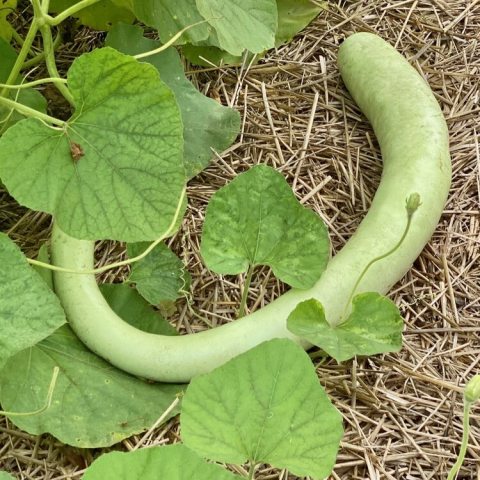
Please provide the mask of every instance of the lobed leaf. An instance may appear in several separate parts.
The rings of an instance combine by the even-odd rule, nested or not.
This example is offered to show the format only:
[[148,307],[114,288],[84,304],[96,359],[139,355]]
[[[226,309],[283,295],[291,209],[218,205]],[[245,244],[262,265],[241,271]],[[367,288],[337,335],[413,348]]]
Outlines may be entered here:
[[298,201],[283,176],[272,168],[265,165],[258,165],[235,178],[231,183],[217,191],[212,197],[208,206],[202,235],[201,254],[208,268],[220,274],[237,274],[246,271],[250,265],[269,265],[279,279],[294,287],[305,289],[311,287],[318,280],[328,261],[329,255],[329,243],[327,231],[322,221],[314,212],[303,207]]
[[167,446],[148,448],[130,452],[111,452],[103,455],[92,463],[83,476],[83,480],[193,480],[232,480],[242,478],[227,471],[220,466],[208,463],[183,445],[176,444]]
[[110,239],[136,242],[156,239],[167,230],[176,211],[185,180],[182,147],[183,143],[181,118],[173,93],[158,77],[158,72],[151,66],[137,61],[110,48],[103,48],[83,55],[74,61],[68,73],[68,86],[75,99],[75,113],[63,129],[53,128],[33,118],[23,120],[9,129],[0,140],[0,177],[12,195],[21,203],[30,208],[54,214],[59,225],[67,234],[80,239]]
[[332,405],[320,384],[311,361],[303,349],[289,340],[275,339],[264,343],[237,357],[210,373],[194,378],[188,387],[183,402],[181,417],[181,431],[184,444],[207,458],[215,461],[240,464],[247,462],[268,463],[277,468],[285,468],[297,475],[323,479],[330,473],[334,465],[339,443],[343,433],[341,415]]
[[[222,151],[231,145],[238,134],[240,129],[240,115],[235,110],[223,106],[199,92],[185,76],[181,60],[175,48],[170,48],[162,53],[146,57],[145,61],[149,62],[158,70],[163,81],[173,90],[180,109],[183,123],[184,147],[184,160],[187,178],[193,177],[205,168],[209,163],[212,157],[212,151]],[[159,42],[143,37],[143,30],[139,27],[118,24],[107,36],[106,44],[124,53],[133,55],[153,50],[159,46]]]
[[0,264],[2,268],[2,274],[0,282],[0,369],[8,359],[24,349],[34,345],[48,336],[66,322],[65,314],[58,299],[41,278],[29,265],[19,248],[11,241],[7,235],[0,233]]
[[[56,365],[60,370],[51,407],[39,415],[22,417],[12,416],[11,421],[21,429],[35,435],[50,433],[64,443],[82,448],[106,447],[149,428],[165,411],[184,387],[173,384],[152,384],[118,370],[91,352],[78,340],[69,327],[64,326],[49,337],[36,345],[19,353],[11,358],[0,373],[0,403],[6,411],[34,411],[44,404],[53,369]],[[173,411],[166,420],[179,412]]]
[[346,321],[333,328],[326,319],[323,307],[319,301],[312,299],[300,303],[290,315],[287,321],[287,326],[290,331],[322,349],[337,361],[344,361],[359,355],[371,355],[389,352],[399,352],[402,346],[402,339],[403,321],[397,306],[389,299],[375,292],[358,294],[352,300],[352,311]]

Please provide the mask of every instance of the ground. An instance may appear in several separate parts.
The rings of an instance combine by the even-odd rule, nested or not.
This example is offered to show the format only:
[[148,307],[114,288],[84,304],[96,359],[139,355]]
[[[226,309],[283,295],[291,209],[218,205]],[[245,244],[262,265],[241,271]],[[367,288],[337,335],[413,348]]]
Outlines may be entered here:
[[[219,152],[209,168],[189,184],[190,207],[181,232],[172,242],[193,275],[194,308],[207,318],[209,327],[225,321],[239,301],[241,280],[235,276],[221,279],[206,272],[199,257],[199,237],[206,203],[214,191],[251,165],[264,162],[277,168],[290,182],[298,199],[318,213],[329,227],[334,252],[341,248],[366,213],[381,174],[381,155],[370,126],[349,97],[339,77],[335,59],[340,42],[351,32],[370,31],[378,33],[401,51],[429,83],[444,112],[449,127],[453,168],[452,190],[442,218],[434,236],[408,274],[390,293],[405,317],[404,349],[399,353],[346,362],[323,361],[316,364],[320,380],[343,415],[346,432],[331,479],[445,479],[456,456],[461,438],[462,386],[479,369],[480,333],[480,4],[479,0],[375,1],[331,1],[328,10],[290,44],[270,53],[263,62],[250,68],[192,69],[189,75],[203,92],[239,110],[243,119],[241,135],[227,152]],[[80,479],[83,470],[101,451],[83,451],[63,446],[49,436],[33,437],[16,429],[8,420],[0,420],[0,467],[24,479]],[[34,256],[38,241],[48,238],[49,217],[21,209],[3,191],[0,195],[0,227]],[[249,310],[258,309],[284,290],[265,268],[257,274],[250,292]],[[473,410],[468,458],[458,478],[480,480],[480,409]],[[143,444],[161,444],[178,440],[178,422],[174,419],[144,439],[140,436],[127,439],[115,448],[130,450],[141,440]],[[180,330],[191,332],[207,328],[182,305],[174,321]],[[76,49],[88,49],[99,37],[80,29],[74,42],[64,51],[63,60],[68,63]],[[259,470],[258,479],[281,480],[297,478],[265,467]],[[121,246],[104,244],[101,261],[121,256]]]

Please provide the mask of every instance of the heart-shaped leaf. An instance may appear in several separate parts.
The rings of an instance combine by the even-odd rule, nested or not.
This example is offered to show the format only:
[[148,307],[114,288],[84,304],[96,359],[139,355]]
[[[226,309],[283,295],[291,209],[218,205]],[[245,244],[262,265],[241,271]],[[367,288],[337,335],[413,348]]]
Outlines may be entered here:
[[268,463],[278,468],[285,468],[296,475],[322,479],[330,473],[334,465],[339,443],[343,433],[341,415],[332,405],[320,384],[309,357],[300,347],[289,340],[277,339],[262,344],[237,357],[210,373],[194,378],[187,389],[183,402],[181,417],[181,432],[185,445],[211,460],[222,462],[241,464],[248,461],[252,463]]
[[397,306],[389,299],[375,292],[370,292],[357,295],[352,300],[352,312],[345,321],[336,327],[332,327],[327,321],[323,307],[319,301],[312,299],[300,303],[290,315],[287,321],[288,329],[296,335],[305,339],[322,349],[337,361],[347,360],[357,355],[371,355],[382,353],[399,351],[402,346],[402,339],[403,321]]
[[21,203],[31,208],[54,214],[61,228],[71,236],[82,239],[111,239],[129,241],[153,240],[163,234],[168,228],[176,211],[185,181],[182,147],[183,143],[180,113],[173,94],[159,78],[157,71],[150,65],[139,62],[110,48],[103,48],[83,55],[74,61],[68,73],[68,85],[75,101],[75,113],[62,129],[54,128],[32,118],[21,121],[9,129],[0,140],[0,177],[12,195]]
[[258,165],[235,178],[232,182],[215,193],[211,199],[207,209],[202,238],[201,253],[208,268],[218,273],[227,274],[235,274],[245,272],[250,265],[269,265],[279,279],[294,287],[305,289],[311,287],[318,280],[328,261],[329,255],[329,243],[327,231],[321,219],[312,211],[302,206],[295,197],[284,177],[272,168],[264,165]]

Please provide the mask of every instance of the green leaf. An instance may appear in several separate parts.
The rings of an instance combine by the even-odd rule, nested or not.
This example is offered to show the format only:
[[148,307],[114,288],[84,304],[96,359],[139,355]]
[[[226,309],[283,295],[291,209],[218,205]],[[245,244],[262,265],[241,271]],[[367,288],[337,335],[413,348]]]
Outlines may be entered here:
[[[52,291],[54,290],[53,279],[53,274],[52,270],[39,266],[33,266],[34,269]],[[38,262],[39,261],[50,265],[50,255],[49,248],[48,244],[45,243],[41,245],[37,257]]]
[[345,361],[357,355],[371,355],[382,353],[399,351],[402,346],[402,340],[403,320],[397,307],[391,300],[375,292],[358,294],[352,300],[352,311],[346,321],[335,327],[331,327],[326,319],[323,307],[319,301],[312,299],[300,303],[290,315],[287,321],[288,329],[296,335],[321,348],[337,361]]
[[241,55],[245,49],[253,53],[259,53],[273,47],[275,43],[275,34],[277,27],[277,8],[275,0],[196,0],[198,11],[215,28],[219,47],[234,55]]
[[[190,277],[183,263],[164,243],[159,243],[154,250],[143,259],[134,263],[129,277],[128,282],[135,283],[138,291],[151,305],[157,305],[166,301],[174,301],[185,294],[190,284]],[[130,258],[137,256],[144,252],[149,245],[148,243],[138,243],[134,244],[128,244],[127,251]]]
[[149,448],[126,453],[122,452],[110,452],[99,457],[87,470],[83,476],[83,480],[205,480],[232,480],[241,478],[225,470],[220,466],[208,463],[192,451],[180,444]]
[[255,463],[268,463],[277,468],[286,468],[294,474],[322,479],[331,472],[343,432],[341,415],[332,405],[319,382],[313,366],[308,356],[300,347],[289,340],[276,339],[264,343],[237,357],[210,373],[193,379],[185,394],[181,416],[181,431],[184,444],[209,459],[221,462],[241,464],[247,461]]
[[[212,149],[216,151],[223,151],[233,142],[240,130],[240,115],[235,110],[223,106],[199,92],[185,76],[180,58],[175,48],[170,48],[160,54],[149,56],[145,60],[155,66],[159,72],[162,79],[173,91],[179,105],[184,126],[184,160],[187,177],[192,178],[208,165],[212,157]],[[124,53],[133,55],[158,48],[159,42],[143,37],[143,31],[139,26],[118,25],[107,35],[106,44]]]
[[6,472],[0,471],[0,480],[14,480],[14,477],[13,477],[9,474]]
[[[9,98],[13,99],[40,112],[46,113],[47,104],[46,100],[38,91],[33,88],[18,90],[9,90]],[[16,50],[0,37],[0,83],[5,83],[8,78],[16,60],[17,56]],[[9,110],[0,106],[0,134],[8,129],[13,124],[24,118],[24,116],[15,111]],[[20,76],[17,80],[19,84],[22,80]]]
[[[110,48],[103,48],[83,55],[74,61],[68,73],[68,85],[75,101],[76,111],[63,129],[52,128],[33,118],[23,120],[9,129],[0,140],[0,176],[10,192],[19,202],[30,208],[54,214],[61,228],[71,236],[81,239],[110,239],[136,242],[155,239],[166,232],[174,216],[185,181],[182,147],[183,143],[181,118],[173,93],[158,77],[158,72],[150,65],[139,62]],[[72,147],[80,151],[79,155],[72,155]]]
[[[21,429],[35,435],[50,433],[64,443],[82,448],[92,448],[109,446],[151,427],[183,389],[183,385],[167,384],[151,384],[118,370],[92,353],[80,342],[66,325],[37,345],[12,357],[0,373],[0,402],[6,411],[34,411],[44,404],[53,369],[57,365],[60,370],[51,407],[40,415],[25,417],[11,417],[11,421]],[[178,412],[173,411],[166,420]]]
[[159,37],[162,43],[167,43],[173,36],[186,27],[201,22],[205,22],[188,29],[176,43],[181,44],[188,42],[195,43],[206,39],[209,35],[211,28],[198,11],[195,0],[161,0],[133,0],[134,12],[139,20],[149,26],[153,27],[158,31]]
[[290,41],[293,37],[310,23],[326,6],[326,2],[320,3],[314,3],[310,0],[276,0],[278,11],[278,28],[275,39],[275,42],[277,46]]
[[[83,24],[97,30],[108,30],[114,25],[119,22],[130,23],[134,21],[135,17],[130,8],[130,4],[129,0],[103,0],[81,10],[73,16]],[[78,2],[78,0],[51,0],[49,8],[50,12],[59,13]]]
[[208,268],[220,274],[237,274],[246,271],[250,265],[269,265],[279,279],[294,287],[306,289],[312,286],[318,279],[326,266],[329,255],[329,244],[327,231],[322,221],[314,212],[303,207],[297,200],[283,176],[272,168],[264,165],[258,165],[235,178],[232,182],[215,193],[208,206],[202,235],[201,254]]
[[3,0],[0,4],[0,39],[4,39],[5,41],[9,42],[12,36],[12,27],[9,22],[7,18],[10,14],[14,12],[17,6],[17,0]]
[[22,350],[31,346],[47,337],[59,327],[66,322],[65,315],[58,299],[34,270],[30,267],[20,249],[11,241],[7,235],[0,233],[0,262],[2,273],[0,283],[0,368],[11,357]]
[[100,286],[100,290],[110,306],[123,320],[139,329],[150,333],[162,335],[177,335],[175,328],[167,321],[144,300],[135,289],[125,284],[104,284]]

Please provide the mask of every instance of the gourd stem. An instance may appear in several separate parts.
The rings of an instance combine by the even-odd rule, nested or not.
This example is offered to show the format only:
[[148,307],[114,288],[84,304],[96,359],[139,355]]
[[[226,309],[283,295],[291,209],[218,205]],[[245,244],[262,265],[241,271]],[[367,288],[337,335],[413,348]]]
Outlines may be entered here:
[[256,465],[253,461],[250,465],[248,475],[248,480],[254,480],[254,475],[256,467]]
[[242,295],[239,309],[237,318],[242,318],[245,314],[246,304],[248,297],[249,290],[255,265],[250,265],[246,275],[245,282],[244,282]]
[[393,254],[401,246],[405,239],[410,229],[411,224],[412,216],[411,214],[407,214],[407,223],[402,235],[397,243],[389,250],[385,253],[369,261],[360,274],[355,283],[352,289],[344,310],[343,318],[345,318],[347,311],[351,304],[353,298],[355,294],[360,283],[368,271],[375,263],[384,259]]
[[469,434],[470,424],[469,425],[470,410],[472,403],[464,399],[463,422],[463,429],[461,447],[457,459],[448,476],[446,480],[453,480],[456,478],[459,471],[464,461],[467,451]]
[[[42,51],[42,52],[36,55],[30,59],[25,61],[22,67],[22,71],[23,70],[33,67],[44,61],[45,57],[45,52]],[[62,38],[60,33],[58,33],[53,42],[53,49],[56,50],[61,43]]]

